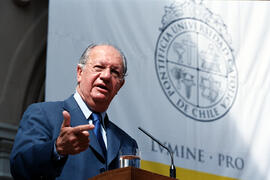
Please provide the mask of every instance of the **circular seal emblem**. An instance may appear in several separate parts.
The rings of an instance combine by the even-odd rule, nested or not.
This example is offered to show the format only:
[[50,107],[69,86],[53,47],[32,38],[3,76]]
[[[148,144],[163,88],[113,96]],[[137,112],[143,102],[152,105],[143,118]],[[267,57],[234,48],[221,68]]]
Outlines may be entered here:
[[237,93],[237,71],[232,50],[224,37],[212,26],[200,19],[188,17],[183,17],[174,20],[169,23],[163,28],[156,45],[155,56],[155,66],[158,79],[165,94],[174,107],[176,108],[186,116],[195,120],[200,121],[207,122],[216,120],[224,116],[231,109]]

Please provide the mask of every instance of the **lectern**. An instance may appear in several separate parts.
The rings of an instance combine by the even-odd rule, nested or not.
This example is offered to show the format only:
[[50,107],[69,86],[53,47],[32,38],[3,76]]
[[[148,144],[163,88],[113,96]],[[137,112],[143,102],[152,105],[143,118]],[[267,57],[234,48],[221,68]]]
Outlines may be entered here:
[[172,178],[154,173],[144,170],[133,167],[128,167],[124,168],[121,168],[105,172],[94,177],[87,180],[174,180],[176,179]]

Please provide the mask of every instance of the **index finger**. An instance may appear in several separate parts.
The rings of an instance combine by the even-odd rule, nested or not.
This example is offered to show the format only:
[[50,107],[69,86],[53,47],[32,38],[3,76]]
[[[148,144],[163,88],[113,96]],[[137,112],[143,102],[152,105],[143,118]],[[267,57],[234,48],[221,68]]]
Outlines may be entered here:
[[75,133],[77,133],[90,130],[94,129],[94,126],[89,124],[85,125],[80,125],[72,128],[74,129],[72,131]]

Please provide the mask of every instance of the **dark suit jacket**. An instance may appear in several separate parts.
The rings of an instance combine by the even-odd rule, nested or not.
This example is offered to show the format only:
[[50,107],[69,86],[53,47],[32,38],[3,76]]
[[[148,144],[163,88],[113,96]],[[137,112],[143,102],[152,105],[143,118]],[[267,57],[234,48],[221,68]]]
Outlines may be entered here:
[[94,134],[93,131],[89,131],[90,135],[90,144],[87,150],[76,155],[68,155],[67,157],[60,160],[56,160],[53,151],[55,141],[59,134],[63,118],[62,111],[67,110],[71,116],[71,127],[88,123],[88,122],[79,107],[72,95],[71,97],[64,101],[39,103],[31,105],[24,114],[20,124],[10,158],[11,173],[15,179],[33,179],[37,180],[39,179],[84,180],[97,175],[104,171],[114,169],[119,167],[119,151],[126,152],[134,152],[137,147],[137,142],[133,139],[117,126],[108,120],[108,117],[105,118],[105,124],[107,136],[107,158],[104,158],[102,151]]

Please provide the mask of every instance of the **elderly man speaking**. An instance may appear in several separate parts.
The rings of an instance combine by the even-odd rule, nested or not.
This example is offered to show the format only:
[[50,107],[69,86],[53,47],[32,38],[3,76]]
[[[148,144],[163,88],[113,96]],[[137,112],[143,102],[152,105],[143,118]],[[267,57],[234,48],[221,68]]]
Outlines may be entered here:
[[103,44],[97,45],[90,45],[84,52],[77,67],[77,83],[76,92],[64,101],[38,103],[30,105],[24,114],[21,121],[10,158],[11,166],[11,172],[15,180],[31,179],[36,180],[42,179],[81,180],[85,180],[107,170],[115,169],[119,167],[119,151],[123,152],[132,153],[136,151],[137,145],[136,141],[110,121],[106,112],[113,98],[124,84],[127,65],[125,57],[120,50],[111,45]]

